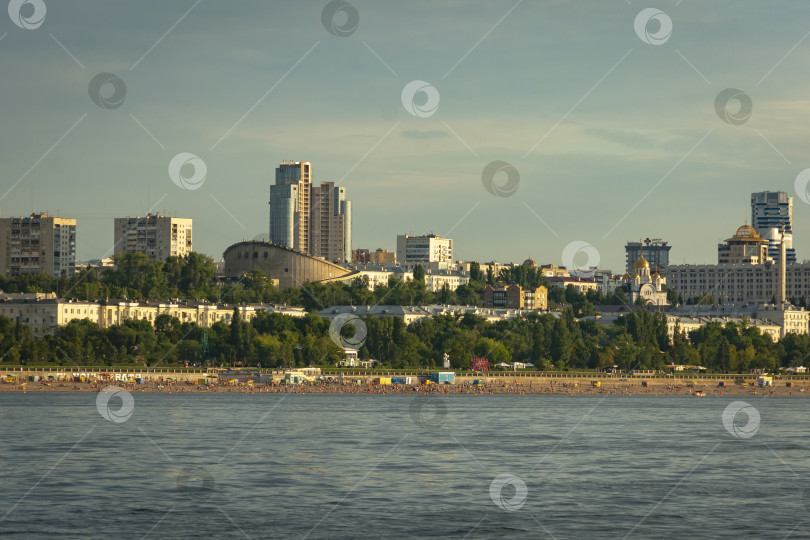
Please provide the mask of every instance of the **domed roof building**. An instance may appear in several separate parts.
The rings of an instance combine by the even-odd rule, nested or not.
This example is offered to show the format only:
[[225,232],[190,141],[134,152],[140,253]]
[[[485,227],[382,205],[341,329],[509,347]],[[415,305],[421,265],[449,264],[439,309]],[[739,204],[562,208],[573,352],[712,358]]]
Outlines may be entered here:
[[747,219],[745,224],[739,227],[734,235],[722,244],[718,244],[718,264],[761,264],[769,260],[771,260],[768,255],[768,240],[761,237],[753,227],[747,224]]
[[639,298],[643,299],[645,304],[660,306],[668,305],[667,296],[666,279],[660,276],[657,272],[651,275],[649,262],[643,257],[643,250],[640,257],[634,264],[634,273],[631,277],[626,274],[623,278],[627,292],[631,301],[635,304]]
[[649,269],[650,267],[649,262],[645,260],[642,253],[640,258],[638,259],[634,265],[634,268],[638,269],[643,268]]

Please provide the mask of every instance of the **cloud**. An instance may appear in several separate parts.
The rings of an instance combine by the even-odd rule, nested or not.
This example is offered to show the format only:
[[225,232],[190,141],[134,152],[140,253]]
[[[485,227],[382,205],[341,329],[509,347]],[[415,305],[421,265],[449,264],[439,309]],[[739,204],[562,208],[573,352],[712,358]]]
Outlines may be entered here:
[[443,138],[448,136],[447,132],[440,130],[406,130],[402,132],[401,131],[401,135],[407,138],[416,139],[430,139]]

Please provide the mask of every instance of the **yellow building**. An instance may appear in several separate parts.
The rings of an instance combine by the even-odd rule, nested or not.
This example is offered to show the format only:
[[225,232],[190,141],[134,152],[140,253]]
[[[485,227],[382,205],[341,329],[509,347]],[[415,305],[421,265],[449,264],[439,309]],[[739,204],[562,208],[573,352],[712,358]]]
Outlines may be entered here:
[[[10,295],[0,296],[0,314],[14,320],[18,320],[29,328],[33,337],[43,337],[54,332],[56,328],[67,325],[71,320],[86,319],[98,324],[100,328],[108,328],[130,319],[146,320],[153,324],[156,318],[163,314],[175,317],[181,322],[193,323],[203,328],[208,328],[217,322],[230,323],[234,309],[233,305],[198,303],[176,303],[138,302],[122,300],[102,301],[76,301],[56,298],[51,294],[32,297],[28,295]],[[304,308],[259,304],[238,305],[240,316],[243,321],[251,321],[262,310],[300,317],[305,315]]]
[[730,238],[725,240],[725,244],[718,244],[718,264],[761,264],[769,260],[768,253],[768,240],[761,237],[754,228],[748,225],[747,220],[744,225],[738,228],[735,234]]
[[32,214],[27,217],[0,218],[0,275],[11,278],[23,275],[44,273],[57,278],[63,274],[71,277],[75,270],[76,234],[76,219],[54,217],[47,214]]

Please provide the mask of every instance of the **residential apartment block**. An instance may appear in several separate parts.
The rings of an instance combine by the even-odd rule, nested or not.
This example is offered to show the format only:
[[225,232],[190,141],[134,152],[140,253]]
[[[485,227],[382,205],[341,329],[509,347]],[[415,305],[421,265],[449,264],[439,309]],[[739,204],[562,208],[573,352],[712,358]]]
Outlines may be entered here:
[[334,182],[325,182],[312,189],[312,202],[310,214],[310,241],[309,254],[340,264],[351,262],[351,201],[346,199],[346,192],[344,187],[336,187]]
[[453,259],[453,239],[442,238],[438,235],[432,234],[419,236],[397,235],[397,243],[396,260],[401,264],[429,262],[441,262],[452,263]]
[[356,249],[352,250],[352,263],[367,264],[387,264],[391,265],[396,263],[396,254],[384,249],[379,248],[373,252],[367,249]]
[[425,282],[427,290],[434,292],[440,292],[445,286],[451,291],[453,291],[462,285],[465,285],[469,283],[469,276],[458,272],[437,272],[439,273],[426,272],[425,277]]
[[[128,319],[142,319],[153,323],[159,315],[166,314],[185,322],[194,323],[206,329],[217,322],[229,323],[234,311],[234,305],[200,303],[142,302],[119,300],[93,301],[76,301],[57,298],[52,294],[0,295],[0,315],[19,321],[29,328],[33,337],[40,338],[52,333],[59,327],[67,325],[72,320],[87,319],[103,328],[121,324]],[[238,305],[242,321],[251,321],[259,310],[265,310],[300,317],[306,314],[302,308],[261,304]]]
[[180,218],[150,214],[144,217],[136,217],[116,218],[114,225],[114,254],[129,253],[145,253],[151,260],[164,261],[170,256],[184,256],[193,251],[192,236],[193,219],[187,218]]
[[312,168],[310,162],[283,161],[276,169],[275,176],[275,185],[270,186],[270,241],[274,244],[294,249],[301,252],[309,253],[310,213]]
[[483,289],[483,304],[484,308],[505,309],[530,310],[546,310],[548,306],[548,296],[546,287],[540,285],[536,290],[524,289],[515,283],[510,285],[495,287],[488,285]]
[[0,272],[4,277],[11,278],[22,275],[44,273],[57,278],[62,275],[71,276],[75,270],[76,244],[76,219],[55,217],[46,214],[36,213],[26,217],[0,218]]
[[276,169],[275,185],[270,186],[270,202],[269,236],[271,243],[340,264],[350,262],[352,257],[351,244],[352,217],[351,202],[346,197],[346,188],[338,186],[333,182],[325,182],[314,188],[312,184],[312,166],[310,162],[283,161]]
[[570,285],[577,289],[580,293],[584,294],[589,290],[596,290],[599,288],[599,284],[595,279],[589,278],[567,277],[548,277],[547,280],[551,287],[557,287],[566,288]]

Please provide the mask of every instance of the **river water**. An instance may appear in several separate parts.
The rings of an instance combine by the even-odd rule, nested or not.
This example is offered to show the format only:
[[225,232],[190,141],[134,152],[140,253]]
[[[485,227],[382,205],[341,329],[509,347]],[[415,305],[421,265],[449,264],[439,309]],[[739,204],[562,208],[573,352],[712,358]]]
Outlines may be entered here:
[[803,398],[722,398],[614,396],[443,396],[371,395],[119,394],[103,404],[96,394],[0,393],[0,536],[7,538],[412,538],[810,538],[810,400]]

